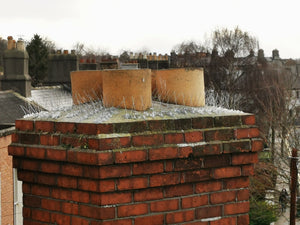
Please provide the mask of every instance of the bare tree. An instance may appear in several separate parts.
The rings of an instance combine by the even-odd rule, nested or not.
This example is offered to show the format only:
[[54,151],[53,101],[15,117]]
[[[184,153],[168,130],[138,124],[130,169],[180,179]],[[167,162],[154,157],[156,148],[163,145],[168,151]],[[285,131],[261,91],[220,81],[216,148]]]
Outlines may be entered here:
[[259,48],[259,45],[258,40],[247,32],[243,32],[239,27],[235,27],[232,31],[226,28],[220,29],[213,31],[212,36],[212,41],[213,49],[217,50],[221,56],[225,56],[225,55],[228,51],[232,51],[235,57],[243,57],[248,56],[251,50],[255,50]]
[[[246,32],[241,31],[237,26],[234,30],[229,30],[226,28],[219,30],[215,30],[212,34],[212,44],[213,49],[206,79],[206,87],[213,89],[220,95],[225,93],[233,97],[232,100],[234,100],[235,96],[239,96],[243,90],[244,87],[248,87],[246,84],[248,74],[253,72],[256,67],[257,60],[253,53],[257,49],[258,45],[257,39]],[[231,108],[237,102],[229,102],[228,104]],[[246,102],[246,98],[243,100]]]

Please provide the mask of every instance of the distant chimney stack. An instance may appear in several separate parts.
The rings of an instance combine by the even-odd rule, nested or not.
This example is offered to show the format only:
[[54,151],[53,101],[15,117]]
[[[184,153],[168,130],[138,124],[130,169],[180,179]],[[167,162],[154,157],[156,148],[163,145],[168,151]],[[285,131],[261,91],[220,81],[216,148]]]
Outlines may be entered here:
[[280,58],[279,55],[279,51],[276,49],[275,48],[272,52],[272,56],[273,60],[275,59],[279,59]]

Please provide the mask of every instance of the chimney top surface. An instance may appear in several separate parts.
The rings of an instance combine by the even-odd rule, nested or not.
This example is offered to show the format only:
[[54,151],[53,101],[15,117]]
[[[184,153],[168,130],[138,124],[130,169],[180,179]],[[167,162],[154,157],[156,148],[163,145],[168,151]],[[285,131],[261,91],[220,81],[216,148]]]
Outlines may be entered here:
[[42,120],[62,122],[89,123],[114,123],[127,122],[151,120],[159,120],[176,119],[213,116],[243,115],[248,114],[241,111],[225,109],[225,108],[211,106],[199,107],[192,107],[180,105],[170,104],[153,101],[153,106],[149,109],[145,111],[139,111],[115,108],[104,108],[101,101],[100,101],[79,105],[75,105],[51,111],[41,111],[26,115],[25,118],[36,120]]

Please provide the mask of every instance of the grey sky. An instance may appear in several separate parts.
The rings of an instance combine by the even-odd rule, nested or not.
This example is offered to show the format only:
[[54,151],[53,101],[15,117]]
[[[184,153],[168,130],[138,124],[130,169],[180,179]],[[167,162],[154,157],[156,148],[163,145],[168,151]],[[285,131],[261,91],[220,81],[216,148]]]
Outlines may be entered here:
[[300,47],[299,10],[300,2],[296,0],[287,0],[283,1],[275,0],[171,0],[153,0],[149,1],[139,0],[51,0],[14,0],[14,1],[1,1],[0,26],[0,35],[4,38],[11,35],[16,39],[21,36],[28,41],[36,33],[55,42],[60,49],[71,49],[76,42],[82,42],[87,46],[96,49],[104,49],[114,54],[119,54],[122,49],[137,51],[145,48],[153,52],[162,53],[169,53],[174,46],[184,41],[194,40],[203,42],[205,37],[210,35],[214,29],[223,27],[232,28],[239,26],[243,31],[247,31],[258,38],[261,48],[265,50],[265,55],[270,56],[273,49],[278,48],[281,58],[300,58]]

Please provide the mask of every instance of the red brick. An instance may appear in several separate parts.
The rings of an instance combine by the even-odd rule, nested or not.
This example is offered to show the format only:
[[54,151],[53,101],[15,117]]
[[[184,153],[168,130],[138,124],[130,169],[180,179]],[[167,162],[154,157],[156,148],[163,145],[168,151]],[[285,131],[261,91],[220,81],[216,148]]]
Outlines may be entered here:
[[248,189],[244,189],[242,190],[238,190],[237,195],[237,201],[242,201],[249,200],[250,194],[249,195],[249,191]]
[[107,207],[105,208],[95,207],[84,205],[80,205],[79,210],[79,215],[82,216],[90,218],[101,219],[111,219],[115,218],[115,207]]
[[43,222],[50,222],[50,213],[47,211],[45,211],[37,209],[31,209],[32,219]]
[[[236,218],[234,217],[230,217],[226,218],[222,218],[218,220],[214,221],[212,221],[211,220],[210,225],[236,225]],[[238,225],[240,225],[239,223]]]
[[253,176],[254,174],[254,165],[252,164],[250,165],[246,165],[242,166],[242,175],[245,176]]
[[61,173],[65,175],[76,176],[82,176],[83,174],[83,167],[80,165],[75,164],[71,164],[67,163],[69,164],[63,164],[61,167]]
[[40,135],[40,143],[41,145],[56,146],[60,144],[60,136],[58,135]]
[[162,131],[171,130],[175,130],[175,127],[174,120],[151,120],[147,121],[149,128],[149,130],[154,131]]
[[188,223],[190,222],[185,223],[185,225],[209,225],[209,222],[205,222],[195,221],[197,222],[192,222]]
[[208,195],[203,195],[199,196],[194,196],[190,197],[182,198],[181,204],[183,209],[188,208],[195,208],[201,206],[207,205],[208,203]]
[[255,125],[256,122],[255,117],[254,115],[250,115],[246,116],[242,116],[242,123],[245,125]]
[[54,130],[54,122],[48,121],[35,121],[35,131],[38,132],[53,132]]
[[34,145],[34,144],[38,145],[39,143],[39,134],[25,133],[20,133],[19,135],[19,139],[20,143],[25,144]]
[[126,122],[114,123],[114,133],[136,133],[143,132],[148,130],[147,122],[145,121],[136,121],[134,122]]
[[132,219],[119,219],[117,220],[107,221],[99,222],[93,221],[92,220],[91,225],[132,225]]
[[[23,207],[23,216],[24,220],[26,218],[31,218],[31,209],[26,207]],[[32,224],[28,223],[26,223],[30,225]]]
[[115,162],[118,163],[124,163],[137,162],[146,161],[147,159],[147,151],[145,150],[135,150],[133,151],[125,151],[115,152]]
[[166,216],[166,224],[169,224],[180,223],[194,220],[195,214],[194,210],[188,210],[190,211],[185,211],[169,213]]
[[262,151],[264,148],[264,144],[262,140],[252,140],[251,145],[251,151],[255,152],[260,151]]
[[134,163],[132,167],[132,174],[135,175],[149,174],[162,173],[164,170],[164,166],[163,162],[149,162],[145,163]]
[[151,202],[150,204],[150,208],[151,212],[158,212],[169,211],[178,210],[179,208],[179,200],[177,199],[173,199],[171,200],[167,200]]
[[97,134],[106,134],[113,133],[113,125],[111,124],[97,124]]
[[178,151],[178,157],[181,158],[188,158],[192,153],[193,155],[193,151],[192,147],[180,147]]
[[30,184],[26,183],[24,183],[23,182],[22,187],[23,194],[30,194],[31,192],[31,188]]
[[99,150],[110,150],[114,149],[125,148],[130,147],[131,143],[131,141],[130,137],[119,137],[117,138],[107,138],[99,139]]
[[119,192],[117,193],[107,193],[95,194],[91,193],[90,200],[90,201],[92,204],[111,205],[117,204],[128,203],[132,202],[132,196],[131,192]]
[[102,180],[98,182],[98,186],[99,192],[107,192],[114,191],[115,189],[115,180]]
[[182,143],[184,142],[184,138],[182,133],[168,133],[170,134],[165,134],[164,136],[165,144],[177,144]]
[[96,180],[87,179],[79,178],[78,181],[78,189],[84,190],[87,191],[94,191],[94,192],[98,191],[98,181]]
[[79,205],[75,203],[67,202],[62,202],[61,207],[61,211],[64,213],[74,215],[78,215],[79,207]]
[[212,155],[217,155],[222,153],[222,151],[221,144],[204,144],[206,145],[202,145],[194,146],[193,149],[193,154],[196,158],[197,157]]
[[90,225],[90,221],[87,219],[73,216],[71,218],[71,224],[82,225]]
[[211,206],[213,207],[209,207],[197,208],[196,211],[196,218],[199,219],[209,218],[222,216],[222,206]]
[[40,159],[44,159],[45,158],[45,154],[46,150],[42,148],[28,147],[26,149],[26,156],[32,158]]
[[192,118],[192,126],[195,130],[196,129],[210,128],[214,127],[214,121],[213,117],[200,117],[196,118]]
[[75,125],[74,123],[62,122],[56,122],[55,124],[55,128],[56,132],[60,132],[65,134],[68,133],[74,133],[75,129]]
[[224,180],[224,187],[222,188],[227,189],[244,188],[248,188],[249,186],[249,177],[236,177],[238,178],[227,179],[229,180]]
[[85,203],[89,203],[90,199],[89,192],[79,191],[72,190],[71,195],[71,197],[72,201]]
[[141,215],[149,213],[148,212],[148,204],[137,204],[133,205],[129,205],[119,206],[118,209],[118,217],[125,217]]
[[210,178],[210,170],[206,170],[205,169],[201,170],[198,170],[188,171],[184,173],[182,173],[182,182],[197,182],[207,180],[211,179]]
[[134,201],[144,201],[155,200],[162,199],[163,197],[163,192],[162,188],[151,188],[153,189],[148,189],[136,191],[134,194]]
[[77,161],[78,163],[87,164],[97,165],[98,161],[98,154],[96,152],[88,151],[90,152],[82,151],[78,151],[77,154]]
[[60,164],[56,163],[54,163],[43,161],[42,163],[41,161],[40,170],[41,171],[45,173],[60,173]]
[[57,211],[60,212],[61,210],[61,201],[50,199],[43,198],[41,201],[41,208],[47,210],[53,211]]
[[237,214],[248,213],[250,209],[250,205],[249,202],[240,202],[242,203],[238,203],[228,204],[224,205],[224,215],[232,215]]
[[23,195],[23,202],[24,206],[29,207],[40,208],[41,206],[41,198],[37,197],[38,196],[33,196]]
[[99,178],[99,167],[97,166],[91,165],[87,165],[89,166],[82,166],[83,170],[83,173],[85,177],[97,179]]
[[165,194],[164,196],[169,198],[170,197],[180,196],[184,196],[193,194],[193,185],[191,184],[185,184],[181,185],[171,186],[165,188]]
[[207,168],[213,168],[222,167],[226,167],[231,165],[231,155],[229,154],[221,154],[223,155],[218,155],[205,157],[204,162],[204,167]]
[[99,172],[100,178],[104,179],[106,178],[123,177],[131,176],[131,169],[130,165],[115,165],[113,166],[104,166],[99,168]]
[[22,162],[22,169],[26,170],[35,171],[39,170],[41,162],[36,160],[28,160],[24,159]]
[[10,155],[17,156],[24,156],[25,154],[25,149],[24,147],[16,146],[8,146],[8,152]]
[[23,225],[45,225],[45,223],[41,222],[34,221],[30,219],[24,218],[23,221]]
[[96,135],[97,133],[97,124],[87,123],[77,123],[76,126],[76,132],[77,134],[81,134]]
[[50,188],[46,186],[38,185],[32,185],[31,188],[31,194],[41,196],[48,196],[46,197],[50,196]]
[[56,188],[52,188],[51,194],[52,198],[64,200],[67,200],[72,199],[72,190],[70,189]]
[[118,191],[119,190],[127,190],[136,189],[140,189],[148,187],[148,178],[146,177],[134,177],[130,178],[126,178],[120,179],[116,181]]
[[195,187],[195,192],[198,193],[204,193],[209,192],[218,191],[222,189],[222,182],[220,181],[208,181],[210,182],[205,182],[197,183]]
[[134,224],[137,225],[161,225],[165,224],[164,221],[164,215],[150,215],[152,216],[140,217],[134,219]]
[[162,134],[153,134],[153,135],[135,136],[132,137],[132,145],[135,146],[139,147],[140,146],[155,146],[162,145],[164,142],[164,138]]
[[214,205],[222,203],[232,202],[235,201],[236,197],[236,192],[234,191],[225,191],[223,192],[211,193],[210,196],[210,203]]
[[15,126],[17,130],[24,131],[33,131],[34,129],[34,122],[29,120],[16,120],[15,122]]
[[18,143],[19,142],[19,138],[18,134],[14,133],[11,135],[12,141],[12,143]]
[[183,118],[185,119],[178,119],[174,120],[175,128],[175,130],[187,130],[192,129],[192,119],[188,118]]
[[109,152],[99,152],[98,155],[98,165],[106,165],[113,164],[114,162],[113,152],[111,151],[107,151]]
[[241,139],[250,138],[258,137],[260,136],[260,132],[258,128],[242,128],[240,129],[236,129],[235,132],[235,136],[237,139]]
[[166,172],[172,172],[174,169],[173,161],[165,161],[164,170]]
[[150,187],[160,186],[173,185],[180,183],[180,178],[179,173],[175,173],[171,174],[162,174],[154,175],[150,176]]
[[66,150],[60,149],[46,149],[46,158],[49,160],[62,161],[66,161],[67,155]]
[[41,184],[50,185],[56,185],[56,177],[55,175],[47,174],[38,174],[36,178],[37,183]]
[[232,155],[232,165],[236,165],[247,164],[257,163],[258,161],[258,154],[256,153],[246,153],[242,154],[238,154]]
[[227,154],[230,153],[250,152],[251,150],[250,141],[248,140],[244,140],[240,141],[233,141],[226,143],[223,144],[223,153]]
[[13,157],[12,162],[13,169],[14,168],[22,168],[21,165],[22,162],[20,158]]
[[195,131],[191,132],[187,132],[184,134],[185,138],[185,142],[188,143],[193,143],[203,141],[203,132],[199,131]]
[[163,147],[165,148],[151,149],[149,151],[149,160],[155,160],[170,159],[177,158],[178,156],[178,148],[174,147]]
[[109,152],[100,152],[96,155],[98,155],[98,165],[106,165],[113,164],[114,162],[113,152],[111,151]]
[[241,168],[239,167],[225,167],[221,168],[217,168],[213,170],[213,177],[216,179],[226,178],[235,177],[241,176]]
[[74,147],[79,147],[84,146],[88,143],[87,142],[86,138],[82,138],[79,136],[61,136],[61,145],[65,147],[66,151],[67,150]]
[[238,216],[237,219],[237,224],[240,225],[249,225],[249,215],[240,215],[242,216]]
[[88,148],[91,149],[95,149],[95,150],[99,149],[99,139],[91,138],[89,138],[88,141]]
[[32,183],[33,182],[35,182],[35,174],[34,172],[19,170],[17,171],[18,173],[18,178],[19,180]]
[[77,179],[73,177],[61,176],[60,175],[57,179],[57,185],[65,188],[73,188],[73,189],[77,188]]
[[60,214],[54,213],[52,213],[51,216],[51,222],[55,224],[60,225],[70,224],[71,222],[71,217],[67,215]]
[[222,129],[218,130],[214,130],[206,131],[204,133],[206,143],[207,142],[220,140],[221,141],[228,141],[234,138],[234,130],[230,129]]

